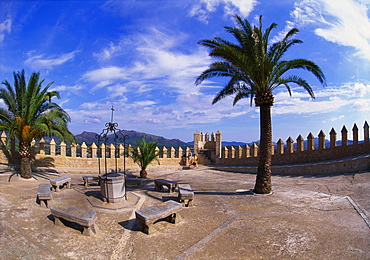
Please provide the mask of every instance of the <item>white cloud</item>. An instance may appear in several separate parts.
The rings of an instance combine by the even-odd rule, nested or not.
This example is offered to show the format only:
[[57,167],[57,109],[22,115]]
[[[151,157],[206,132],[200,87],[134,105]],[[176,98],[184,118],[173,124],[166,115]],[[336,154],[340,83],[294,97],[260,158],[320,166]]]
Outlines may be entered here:
[[239,13],[241,16],[246,17],[249,15],[252,10],[253,10],[254,6],[258,4],[258,1],[254,0],[231,0],[227,1],[224,1],[226,5],[224,9],[225,10],[225,14],[230,15],[230,16],[236,14],[234,13]]
[[61,91],[76,92],[83,89],[84,87],[80,85],[69,86],[63,85],[59,85],[57,86],[52,86],[50,89],[50,91]]
[[98,83],[101,82],[105,83],[99,86],[102,87],[110,84],[114,80],[121,79],[125,80],[130,79],[129,74],[125,68],[121,68],[116,66],[108,66],[110,67],[106,67],[90,71],[84,74],[83,78],[91,82],[96,82]]
[[312,114],[325,113],[338,110],[343,106],[350,104],[348,101],[340,99],[328,100],[319,101],[317,100],[313,101],[309,101],[300,99],[293,98],[290,100],[285,100],[278,103],[274,106],[273,111],[274,114]]
[[111,97],[116,97],[121,96],[125,93],[127,92],[127,88],[124,85],[120,84],[115,84],[117,85],[110,86],[106,89],[111,93]]
[[354,100],[353,103],[352,108],[358,112],[361,111],[363,112],[366,111],[370,112],[370,99],[356,99],[358,100]]
[[92,54],[94,55],[94,56],[101,60],[109,60],[113,55],[121,50],[121,48],[118,44],[118,46],[111,42],[108,47],[104,48],[101,52]]
[[203,9],[202,10],[202,6],[198,4],[195,5],[194,4],[188,14],[191,17],[197,17],[198,20],[206,24],[208,24],[208,14],[207,10]]
[[61,65],[70,60],[74,58],[77,52],[78,51],[72,51],[74,52],[67,53],[57,56],[56,55],[52,56],[45,57],[45,55],[43,54],[32,56],[30,54],[30,56],[24,63],[34,69],[52,69],[54,66]]
[[152,106],[156,104],[156,102],[151,100],[144,100],[136,102],[135,101],[134,106],[144,107],[147,107]]
[[192,17],[196,17],[200,22],[208,23],[208,14],[216,11],[219,6],[223,7],[225,16],[232,16],[237,13],[243,17],[247,17],[253,9],[258,2],[259,1],[253,0],[200,0],[200,4],[194,4],[189,11],[188,15]]
[[360,56],[363,58],[370,60],[370,21],[367,13],[368,13],[369,2],[350,0],[342,0],[339,4],[337,0],[319,0],[315,1],[309,0],[303,0],[295,3],[295,9],[290,13],[295,22],[288,22],[287,27],[295,26],[300,27],[311,25],[315,27],[315,33],[319,36],[323,37],[325,40],[333,42],[340,45],[352,47],[356,49],[356,55]]
[[5,32],[10,33],[11,31],[12,20],[9,18],[4,21],[5,22],[0,23],[0,43],[2,43],[5,37]]
[[[123,129],[129,127],[138,131],[148,131],[153,124],[156,128],[169,129],[179,129],[193,125],[216,122],[220,121],[220,119],[230,119],[239,117],[250,113],[254,113],[255,108],[251,108],[247,105],[242,105],[232,106],[232,98],[226,98],[213,106],[211,103],[214,95],[186,94],[180,94],[172,103],[159,105],[158,103],[152,100],[146,100],[131,102],[133,103],[116,101],[113,103],[103,103],[97,102],[85,103],[81,105],[82,111],[73,115],[74,120],[91,125],[93,122],[104,121],[100,119],[105,117],[107,122],[110,117],[109,108],[113,105],[115,109],[114,122],[121,122]],[[85,117],[85,115],[97,110],[102,111],[98,118]],[[146,129],[142,129],[144,123]]]
[[365,95],[369,93],[370,95],[370,85],[365,85],[362,83],[355,83],[354,86],[354,96],[359,97],[364,97]]
[[161,124],[164,123],[160,120],[156,118],[150,118],[145,121],[148,123],[157,124]]
[[92,118],[94,119],[84,119],[83,122],[84,124],[89,125],[101,124],[101,120],[96,118]]
[[[315,92],[316,100],[311,100],[306,92],[299,92],[295,89],[292,89],[292,97],[289,96],[288,92],[284,91],[278,92],[275,95],[275,103],[272,111],[275,114],[306,114],[308,115],[313,114],[326,113],[335,111],[339,111],[344,108],[350,113],[351,110],[355,113],[359,111],[366,111],[370,110],[370,85],[366,85],[362,83],[348,83],[341,86],[334,86],[321,89]],[[345,116],[342,115],[328,121],[333,121],[341,119]]]
[[332,122],[345,118],[345,116],[344,115],[340,115],[340,116],[333,118],[332,118],[328,120]]
[[91,110],[95,108],[99,107],[99,103],[97,102],[86,102],[80,105],[82,106],[80,107]]
[[84,80],[95,84],[95,88],[100,88],[109,86],[109,90],[113,95],[117,96],[117,92],[110,85],[119,85],[124,86],[127,91],[141,92],[156,89],[179,93],[198,93],[200,88],[194,86],[195,77],[201,73],[210,63],[210,59],[207,52],[204,48],[198,48],[186,53],[174,50],[186,40],[187,36],[178,32],[172,34],[163,32],[157,29],[151,28],[146,34],[142,33],[137,34],[128,39],[121,40],[119,48],[124,49],[128,47],[132,49],[131,53],[133,57],[125,67],[113,66],[108,66],[87,72],[83,77]]

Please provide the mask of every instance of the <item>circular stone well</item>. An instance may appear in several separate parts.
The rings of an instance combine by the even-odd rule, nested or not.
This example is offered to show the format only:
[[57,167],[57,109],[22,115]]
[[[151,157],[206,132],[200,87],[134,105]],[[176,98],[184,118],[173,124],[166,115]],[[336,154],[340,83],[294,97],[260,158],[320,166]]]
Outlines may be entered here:
[[112,203],[124,202],[126,199],[125,181],[125,177],[123,174],[117,173],[108,173],[103,175],[99,175],[99,177],[101,193],[102,200],[105,202]]

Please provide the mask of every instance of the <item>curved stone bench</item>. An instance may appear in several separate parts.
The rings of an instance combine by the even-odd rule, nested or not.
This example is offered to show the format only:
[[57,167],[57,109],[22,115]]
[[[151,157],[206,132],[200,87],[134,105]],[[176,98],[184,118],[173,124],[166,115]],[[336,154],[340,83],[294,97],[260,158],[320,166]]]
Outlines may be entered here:
[[190,185],[188,184],[178,184],[178,192],[179,192],[178,196],[180,203],[184,203],[186,207],[193,206],[194,194]]
[[98,176],[83,176],[84,186],[85,188],[89,187],[89,182],[94,181],[98,181],[98,185],[100,185],[99,178]]
[[95,234],[98,230],[98,228],[95,223],[97,217],[96,212],[83,209],[72,206],[62,203],[57,204],[50,207],[51,212],[54,217],[54,224],[60,226],[65,226],[60,219],[64,219],[69,221],[74,222],[82,226],[83,230],[82,234],[84,235],[91,236]]
[[166,186],[168,188],[168,192],[171,193],[171,192],[175,192],[176,186],[177,188],[177,184],[176,182],[163,179],[156,179],[154,180],[155,184],[155,190],[163,190],[163,186]]
[[135,211],[136,218],[138,222],[138,226],[139,230],[149,235],[155,232],[153,225],[155,221],[159,219],[164,218],[169,222],[175,224],[180,222],[181,218],[178,213],[182,208],[182,204],[171,200],[165,202],[146,208]]
[[69,190],[71,187],[71,177],[62,176],[64,177],[60,177],[50,180],[50,183],[51,185],[55,191],[55,192],[59,192],[61,186],[65,186],[66,185]]
[[48,208],[50,205],[50,200],[52,200],[52,195],[51,197],[50,188],[51,190],[50,184],[46,183],[44,184],[39,184],[37,196],[37,199],[41,207],[46,208]]

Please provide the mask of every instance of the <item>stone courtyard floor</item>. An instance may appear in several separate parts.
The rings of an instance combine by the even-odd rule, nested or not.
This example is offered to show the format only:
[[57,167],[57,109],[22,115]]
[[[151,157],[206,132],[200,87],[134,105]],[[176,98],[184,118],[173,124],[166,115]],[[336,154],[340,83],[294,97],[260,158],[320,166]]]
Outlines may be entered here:
[[[190,259],[370,259],[370,172],[364,172],[331,176],[273,176],[273,195],[253,195],[249,190],[253,188],[255,180],[255,174],[219,171],[202,166],[197,169],[165,171],[148,170],[148,178],[142,188],[128,188],[128,200],[122,203],[106,204],[96,198],[100,190],[96,183],[85,189],[81,174],[62,174],[48,173],[36,174],[34,180],[23,180],[14,175],[8,182],[11,172],[0,172],[0,259]],[[49,209],[41,208],[36,202],[38,185],[58,176],[72,176],[72,189],[65,189],[58,193],[52,192],[53,203],[61,202],[97,212],[99,232],[93,237],[83,236],[78,228],[54,226],[53,219]],[[195,193],[194,207],[183,208],[180,213],[182,220],[179,224],[173,224],[163,221],[156,223],[155,227],[158,231],[152,235],[147,235],[136,229],[135,210],[153,205],[169,199],[177,200],[177,193],[166,193],[166,191],[155,191],[153,181],[156,177],[190,184]]]

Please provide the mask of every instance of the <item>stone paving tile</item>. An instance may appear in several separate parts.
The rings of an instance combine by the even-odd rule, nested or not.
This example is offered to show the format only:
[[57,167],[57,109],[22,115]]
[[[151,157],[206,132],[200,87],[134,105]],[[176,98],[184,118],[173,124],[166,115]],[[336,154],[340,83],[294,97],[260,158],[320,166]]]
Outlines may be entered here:
[[[158,171],[149,171],[149,179],[144,182],[143,189],[128,188],[129,201],[122,205],[107,205],[99,207],[90,202],[99,187],[94,185],[87,189],[83,187],[82,174],[60,174],[64,176],[72,176],[72,190],[65,189],[58,193],[52,192],[53,203],[62,202],[97,212],[99,232],[93,237],[82,236],[80,227],[72,224],[66,227],[54,226],[50,210],[41,208],[36,202],[37,187],[41,183],[47,183],[49,178],[56,178],[57,174],[37,174],[37,180],[22,180],[15,176],[8,182],[9,174],[0,174],[0,243],[3,247],[0,251],[0,259],[206,259],[370,259],[370,227],[368,222],[370,205],[370,172],[329,176],[302,177],[282,176],[273,176],[274,193],[270,195],[253,195],[248,191],[254,187],[255,174],[209,170],[205,166],[192,170]],[[180,213],[182,221],[175,225],[162,220],[154,225],[158,232],[148,236],[137,229],[134,210],[154,205],[161,201],[177,198],[177,193],[169,193],[162,191],[155,191],[153,181],[157,177],[190,184],[195,193],[194,207],[184,208]]]

